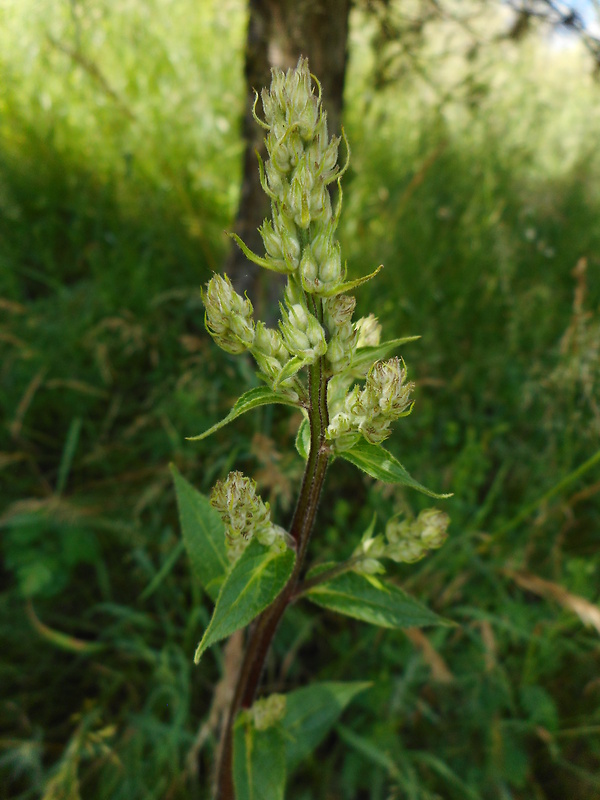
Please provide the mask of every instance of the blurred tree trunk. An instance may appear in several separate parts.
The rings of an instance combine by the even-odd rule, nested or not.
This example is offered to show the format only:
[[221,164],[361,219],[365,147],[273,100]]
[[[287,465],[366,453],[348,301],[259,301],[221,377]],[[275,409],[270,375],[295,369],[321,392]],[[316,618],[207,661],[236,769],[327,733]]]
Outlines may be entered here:
[[[260,185],[256,149],[265,160],[264,132],[253,119],[251,111],[254,100],[254,91],[270,85],[270,67],[285,69],[294,68],[300,55],[308,57],[311,72],[318,77],[323,89],[324,106],[327,111],[330,133],[339,133],[340,129],[347,54],[348,24],[350,0],[249,0],[249,19],[246,50],[245,73],[247,92],[242,132],[246,143],[240,202],[235,230],[251,249],[262,255],[264,250],[257,228],[270,213],[269,202]],[[267,317],[275,312],[281,284],[275,273],[268,273],[247,261],[237,246],[233,246],[226,260],[225,269],[239,292],[248,290],[259,312]],[[262,113],[260,102],[257,107],[258,114]]]

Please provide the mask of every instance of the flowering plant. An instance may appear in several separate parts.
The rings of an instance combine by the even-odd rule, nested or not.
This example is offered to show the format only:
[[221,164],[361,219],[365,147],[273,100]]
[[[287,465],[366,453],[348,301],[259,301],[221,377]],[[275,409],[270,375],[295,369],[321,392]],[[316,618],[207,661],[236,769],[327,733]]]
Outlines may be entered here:
[[[255,483],[237,471],[216,484],[209,499],[199,494],[174,470],[183,535],[196,577],[215,604],[213,615],[196,651],[196,664],[206,650],[237,630],[250,626],[234,694],[222,736],[215,789],[218,800],[284,797],[286,777],[301,757],[315,747],[353,696],[367,687],[364,683],[313,684],[288,694],[256,699],[265,658],[279,622],[289,603],[303,597],[319,606],[389,629],[443,623],[436,615],[384,578],[384,561],[413,562],[444,543],[449,520],[445,513],[432,508],[421,513],[416,520],[390,520],[383,533],[375,534],[375,519],[352,554],[338,563],[321,564],[305,571],[307,551],[328,464],[336,457],[343,458],[378,480],[409,486],[435,497],[440,497],[419,484],[381,444],[390,434],[392,422],[411,413],[413,386],[402,358],[383,359],[416,336],[381,342],[381,327],[373,314],[353,322],[356,299],[349,293],[378,273],[349,281],[335,235],[342,207],[341,177],[348,166],[338,167],[339,137],[329,137],[318,81],[310,74],[307,60],[301,57],[295,70],[274,70],[270,90],[262,90],[263,122],[253,108],[256,121],[265,129],[268,161],[259,165],[262,185],[272,203],[272,217],[260,227],[266,255],[253,254],[237,236],[232,235],[248,258],[262,267],[288,276],[277,330],[254,318],[251,300],[237,294],[227,276],[214,275],[203,293],[208,331],[219,346],[231,354],[250,351],[264,385],[244,393],[224,420],[195,438],[200,440],[253,408],[273,403],[294,407],[304,414],[295,443],[306,464],[296,508],[288,531],[272,522],[269,507],[256,493]],[[337,202],[332,205],[330,185],[337,184]]]

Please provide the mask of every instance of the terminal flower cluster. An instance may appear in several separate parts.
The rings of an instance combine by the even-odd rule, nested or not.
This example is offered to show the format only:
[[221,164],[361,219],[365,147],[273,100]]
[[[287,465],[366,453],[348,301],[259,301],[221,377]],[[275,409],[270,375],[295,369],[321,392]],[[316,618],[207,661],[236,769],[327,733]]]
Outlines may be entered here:
[[[261,91],[265,121],[255,117],[266,131],[267,161],[260,164],[261,182],[272,203],[272,220],[265,220],[260,230],[265,249],[264,257],[252,253],[238,237],[233,236],[251,261],[288,276],[278,329],[270,329],[263,322],[254,320],[251,300],[236,293],[228,277],[213,276],[204,293],[207,328],[217,343],[229,353],[251,352],[257,363],[260,377],[274,390],[306,406],[307,390],[300,378],[300,370],[323,357],[329,374],[328,397],[331,418],[326,436],[338,451],[352,446],[362,435],[371,443],[380,443],[389,435],[391,422],[410,412],[412,383],[406,381],[405,363],[397,359],[355,367],[356,352],[379,343],[381,327],[373,315],[353,322],[356,299],[345,292],[363,281],[346,282],[346,270],[335,234],[342,203],[340,177],[345,169],[337,165],[340,137],[328,137],[327,117],[321,106],[320,91],[315,95],[307,60],[301,57],[295,70],[274,70],[270,90]],[[338,198],[335,210],[332,206],[329,184],[338,181]],[[367,378],[364,388],[354,384],[357,379]]]
[[218,481],[212,490],[210,502],[220,515],[225,526],[228,555],[231,561],[236,561],[254,536],[261,544],[281,550],[285,548],[285,531],[271,522],[269,503],[265,504],[256,493],[256,483],[238,471],[230,472],[225,481]]

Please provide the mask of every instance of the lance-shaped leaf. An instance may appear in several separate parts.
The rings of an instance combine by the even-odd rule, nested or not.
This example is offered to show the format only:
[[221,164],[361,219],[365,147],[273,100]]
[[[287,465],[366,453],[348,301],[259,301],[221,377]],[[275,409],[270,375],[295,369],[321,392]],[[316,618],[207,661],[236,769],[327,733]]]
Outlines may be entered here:
[[295,356],[289,360],[281,370],[275,379],[274,386],[276,388],[286,380],[292,377],[305,366],[309,363],[308,360]]
[[200,435],[193,437],[186,437],[192,441],[202,440],[240,416],[251,410],[260,406],[271,404],[281,404],[295,407],[299,407],[300,403],[289,398],[282,394],[278,393],[267,387],[257,387],[243,394],[237,401],[227,416]]
[[280,723],[263,730],[257,730],[250,720],[242,713],[235,723],[233,745],[233,774],[236,800],[285,800],[286,769],[285,754],[285,739]]
[[282,269],[270,259],[261,257],[251,251],[238,235],[234,233],[228,233],[226,234],[236,242],[246,257],[252,262],[262,267],[275,272],[287,274],[293,272],[294,268],[291,265],[290,268]]
[[421,336],[408,336],[406,337],[390,340],[377,345],[361,347],[357,349],[353,357],[350,370],[363,367],[368,368],[375,362],[384,358],[402,345],[418,340]]
[[373,272],[366,276],[341,283],[334,288],[327,290],[319,291],[319,295],[326,297],[336,296],[336,295],[351,291],[372,279],[383,269],[383,265],[379,265]]
[[282,722],[285,735],[287,769],[291,771],[317,747],[334,725],[343,711],[355,696],[372,685],[368,682],[324,682],[315,683],[286,695],[286,712]]
[[452,496],[452,494],[438,494],[428,489],[413,478],[396,458],[388,451],[380,445],[372,444],[362,439],[350,449],[339,453],[339,456],[350,462],[369,475],[378,480],[388,483],[408,486],[437,499],[444,499]]
[[187,481],[183,478],[175,466],[171,464],[171,471],[174,481],[183,539],[190,563],[193,575],[214,602],[216,599],[224,577],[231,566],[226,553],[224,525],[218,513],[210,506],[209,499],[198,491]]
[[[322,607],[380,627],[400,629],[430,625],[444,625],[451,624],[427,608],[393,584],[381,581],[373,576],[368,577],[352,572],[346,572],[323,583],[312,587],[304,595],[314,603]],[[314,578],[321,572],[331,569],[334,564],[323,564],[308,572],[308,578]]]
[[270,605],[284,587],[291,575],[295,559],[295,553],[288,547],[282,552],[264,546],[254,539],[246,548],[223,582],[216,603],[212,618],[196,651],[194,661],[198,663],[204,651],[213,644],[228,636],[235,631],[244,627]]

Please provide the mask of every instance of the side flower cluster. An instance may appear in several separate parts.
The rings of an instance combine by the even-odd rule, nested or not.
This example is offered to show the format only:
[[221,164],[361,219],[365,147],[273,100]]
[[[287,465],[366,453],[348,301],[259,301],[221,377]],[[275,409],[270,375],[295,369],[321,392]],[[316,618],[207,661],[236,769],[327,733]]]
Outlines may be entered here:
[[356,560],[354,570],[363,574],[377,574],[385,571],[380,559],[387,558],[399,563],[412,563],[421,559],[431,550],[440,548],[445,542],[450,521],[448,515],[433,507],[421,512],[415,520],[390,520],[387,525],[385,535],[365,538],[352,555]]
[[327,431],[328,438],[335,439],[344,437],[347,445],[352,446],[357,437],[351,434],[360,433],[370,442],[377,444],[382,442],[391,434],[390,425],[397,419],[410,413],[413,405],[411,395],[414,383],[406,381],[406,367],[403,360],[395,358],[387,361],[379,361],[372,365],[367,375],[364,387],[356,385],[337,404],[342,407],[332,418]]
[[226,529],[226,540],[228,555],[231,561],[236,561],[254,536],[262,544],[282,551],[286,547],[284,530],[271,522],[269,504],[265,504],[256,493],[256,483],[238,471],[230,473],[224,481],[218,481],[211,492],[210,503],[220,514]]

